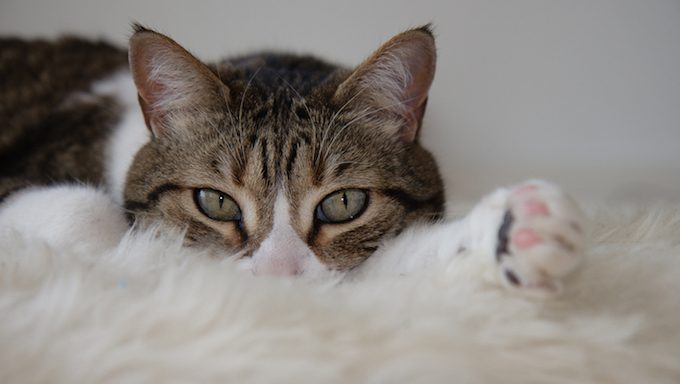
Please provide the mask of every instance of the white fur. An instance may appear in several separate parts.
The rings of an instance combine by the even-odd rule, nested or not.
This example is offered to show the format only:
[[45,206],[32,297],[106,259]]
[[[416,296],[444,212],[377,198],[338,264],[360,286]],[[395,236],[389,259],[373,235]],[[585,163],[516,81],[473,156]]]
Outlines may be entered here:
[[117,246],[128,227],[120,209],[104,192],[90,187],[73,185],[42,188],[33,188],[17,192],[9,197],[0,207],[0,230],[17,234],[33,240],[41,241],[54,248],[96,253]]
[[121,119],[118,125],[114,130],[109,140],[108,150],[106,154],[106,177],[107,185],[115,202],[122,206],[123,198],[123,190],[128,170],[135,155],[143,145],[150,140],[150,133],[145,124],[142,112],[138,103],[136,88],[129,72],[125,70],[94,84],[91,91],[95,94],[102,96],[112,96],[120,103],[123,110]]
[[42,242],[26,241],[11,232],[0,231],[0,383],[236,382],[241,383],[453,382],[474,383],[677,383],[680,376],[680,307],[676,304],[680,285],[680,209],[664,206],[640,211],[608,208],[594,216],[594,242],[581,269],[569,277],[564,293],[550,301],[533,300],[478,278],[487,265],[475,254],[431,264],[404,277],[381,273],[335,286],[325,283],[255,277],[239,272],[233,264],[180,246],[180,238],[143,233],[127,237],[115,248],[95,253],[59,247],[46,248]]

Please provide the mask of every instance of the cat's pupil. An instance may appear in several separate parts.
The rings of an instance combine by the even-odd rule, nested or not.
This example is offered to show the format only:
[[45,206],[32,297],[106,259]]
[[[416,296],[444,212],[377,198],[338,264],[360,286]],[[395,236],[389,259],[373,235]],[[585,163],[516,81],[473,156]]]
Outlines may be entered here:
[[225,193],[218,191],[204,188],[195,190],[195,200],[198,210],[211,219],[221,221],[241,221],[241,212],[237,203]]
[[321,203],[317,207],[316,216],[317,220],[326,223],[341,223],[353,220],[360,216],[365,209],[368,203],[367,192],[359,189],[347,189],[337,191],[325,197]]

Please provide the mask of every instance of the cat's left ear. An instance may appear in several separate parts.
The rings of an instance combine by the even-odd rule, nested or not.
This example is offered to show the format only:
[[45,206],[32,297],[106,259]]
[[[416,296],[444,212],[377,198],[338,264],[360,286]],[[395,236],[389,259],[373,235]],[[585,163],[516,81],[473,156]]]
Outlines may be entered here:
[[198,113],[224,107],[229,100],[229,90],[211,69],[170,38],[135,24],[135,32],[130,39],[129,58],[132,75],[137,88],[140,103],[147,125],[155,137],[186,136],[191,127],[186,122],[196,118]]
[[397,117],[402,123],[396,133],[404,142],[411,142],[415,140],[421,126],[427,102],[428,92],[434,76],[436,63],[436,50],[433,35],[430,26],[425,26],[404,32],[394,37],[382,46],[371,56],[355,69],[353,73],[338,87],[333,100],[341,105],[345,103],[360,103],[373,109],[375,113],[387,113]]

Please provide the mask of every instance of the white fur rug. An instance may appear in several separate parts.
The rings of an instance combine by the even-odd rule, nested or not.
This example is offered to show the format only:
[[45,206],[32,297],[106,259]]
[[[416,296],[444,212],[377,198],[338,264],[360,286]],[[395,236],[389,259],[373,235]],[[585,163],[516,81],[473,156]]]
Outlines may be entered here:
[[566,291],[558,298],[545,301],[528,298],[482,281],[480,267],[471,257],[446,266],[434,266],[410,276],[379,277],[337,285],[246,276],[229,261],[220,261],[178,246],[178,241],[145,234],[130,236],[114,250],[94,255],[66,249],[53,249],[6,231],[0,236],[0,383],[199,382],[274,383],[420,383],[433,382],[488,383],[680,383],[680,209],[666,206],[641,210],[601,210],[595,214],[594,244],[583,267],[567,281]]

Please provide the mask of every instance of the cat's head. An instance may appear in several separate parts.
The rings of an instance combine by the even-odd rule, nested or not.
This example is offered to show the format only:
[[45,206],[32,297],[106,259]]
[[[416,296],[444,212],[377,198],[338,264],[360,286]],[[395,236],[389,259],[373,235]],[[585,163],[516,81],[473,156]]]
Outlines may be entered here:
[[206,66],[167,36],[139,27],[130,40],[130,65],[147,125],[153,139],[138,152],[130,169],[125,188],[126,209],[139,222],[159,221],[186,228],[186,243],[215,246],[251,262],[254,273],[307,274],[328,270],[347,271],[365,261],[381,244],[413,222],[436,220],[443,212],[443,185],[432,155],[419,144],[418,137],[435,68],[435,48],[432,34],[428,26],[403,32],[387,42],[353,71],[307,57],[261,54]]

